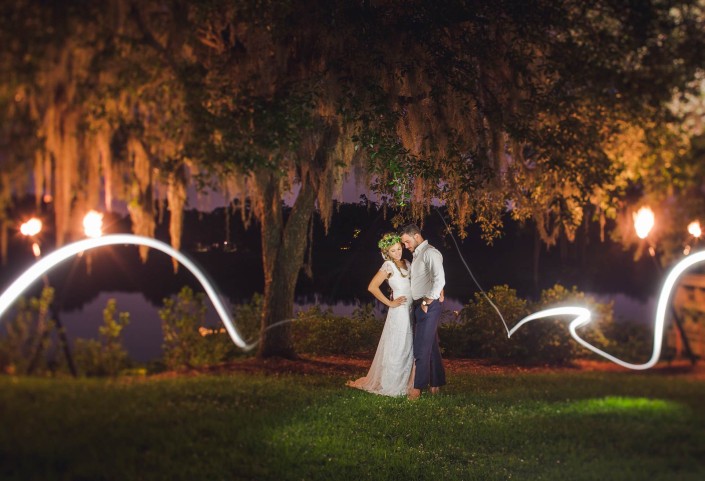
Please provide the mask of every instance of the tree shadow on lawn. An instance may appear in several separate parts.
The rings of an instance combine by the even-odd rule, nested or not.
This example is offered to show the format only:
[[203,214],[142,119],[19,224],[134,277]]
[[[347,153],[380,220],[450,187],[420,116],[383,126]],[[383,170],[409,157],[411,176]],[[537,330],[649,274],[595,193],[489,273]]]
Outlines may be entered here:
[[197,376],[124,382],[98,380],[0,379],[0,479],[130,480],[260,479],[259,472],[270,462],[263,454],[269,451],[268,433],[275,427],[288,424],[292,415],[315,402],[341,392],[330,380],[318,377],[284,376],[271,377],[234,374],[228,376]]

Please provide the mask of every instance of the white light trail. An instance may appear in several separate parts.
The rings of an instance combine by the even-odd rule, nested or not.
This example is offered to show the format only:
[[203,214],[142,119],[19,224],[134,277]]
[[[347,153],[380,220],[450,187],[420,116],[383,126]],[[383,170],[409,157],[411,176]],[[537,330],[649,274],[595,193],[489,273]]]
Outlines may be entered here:
[[231,339],[236,345],[244,350],[251,350],[256,344],[249,344],[245,342],[236,328],[228,311],[215,288],[209,281],[204,273],[187,257],[167,244],[151,238],[129,234],[115,234],[93,239],[86,239],[69,244],[54,251],[38,261],[15,280],[0,296],[0,319],[5,312],[29,286],[54,267],[65,260],[82,252],[100,247],[111,245],[143,245],[161,251],[174,258],[188,269],[199,281],[213,304]]
[[530,321],[550,317],[570,315],[577,316],[569,323],[569,329],[572,337],[583,346],[601,356],[623,367],[636,370],[645,370],[654,366],[660,357],[664,330],[666,312],[669,306],[671,293],[679,276],[690,267],[697,263],[705,261],[705,251],[700,251],[680,261],[669,273],[662,288],[657,307],[654,328],[654,338],[651,358],[645,364],[635,364],[624,361],[594,346],[580,337],[577,333],[577,329],[591,323],[591,314],[588,309],[581,307],[561,307],[544,310],[530,315],[519,321],[509,332],[509,338],[519,328]]
[[[85,239],[65,246],[40,259],[13,282],[0,296],[0,319],[5,312],[29,286],[57,265],[69,258],[85,251],[109,245],[142,245],[153,248],[171,256],[187,268],[201,284],[212,303],[233,343],[245,350],[251,350],[257,343],[247,344],[235,326],[233,320],[215,288],[200,269],[187,257],[167,244],[151,238],[127,234],[116,234],[92,239]],[[623,367],[636,370],[644,370],[653,367],[657,362],[661,353],[666,312],[669,306],[670,296],[677,280],[684,271],[695,264],[705,261],[705,251],[700,251],[680,261],[669,273],[662,288],[657,307],[654,328],[654,340],[651,358],[645,364],[635,364],[624,361],[594,346],[580,337],[577,332],[578,328],[583,327],[591,322],[591,313],[587,308],[576,306],[560,307],[543,310],[530,315],[520,320],[508,333],[508,338],[521,327],[530,321],[557,316],[576,316],[569,324],[570,334],[579,344],[601,356]]]

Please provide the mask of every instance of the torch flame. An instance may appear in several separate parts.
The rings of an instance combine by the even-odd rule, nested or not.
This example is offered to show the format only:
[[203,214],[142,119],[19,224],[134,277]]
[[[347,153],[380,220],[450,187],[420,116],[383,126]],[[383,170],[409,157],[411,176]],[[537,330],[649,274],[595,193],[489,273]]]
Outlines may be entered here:
[[654,212],[648,207],[641,207],[635,215],[634,213],[634,225],[638,238],[644,239],[647,237],[654,226],[655,222]]
[[697,238],[701,237],[702,233],[701,227],[699,221],[698,222],[697,220],[690,223],[687,228],[688,232],[694,237]]
[[26,223],[21,224],[20,229],[21,234],[25,235],[30,237],[35,236],[41,231],[42,227],[42,222],[37,218],[30,218]]
[[85,235],[90,238],[98,238],[102,236],[102,222],[103,214],[93,210],[90,210],[86,215],[83,220],[83,224],[84,230]]

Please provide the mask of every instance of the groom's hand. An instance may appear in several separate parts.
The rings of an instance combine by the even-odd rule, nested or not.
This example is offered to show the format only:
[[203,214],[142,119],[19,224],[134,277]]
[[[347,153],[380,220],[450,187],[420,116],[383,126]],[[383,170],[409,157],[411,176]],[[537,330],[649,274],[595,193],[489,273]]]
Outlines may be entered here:
[[426,313],[427,313],[428,309],[428,307],[433,301],[433,299],[425,298],[423,298],[423,302],[421,307],[423,312]]

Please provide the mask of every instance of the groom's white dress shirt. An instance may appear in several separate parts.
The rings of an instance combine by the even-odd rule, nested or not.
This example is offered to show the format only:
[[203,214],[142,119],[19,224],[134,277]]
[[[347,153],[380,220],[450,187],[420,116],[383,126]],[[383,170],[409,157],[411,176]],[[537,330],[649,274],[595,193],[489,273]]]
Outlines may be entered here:
[[412,299],[417,300],[422,298],[433,299],[438,299],[445,284],[445,278],[443,266],[443,259],[440,252],[425,240],[417,246],[413,253],[413,258],[411,266],[411,289]]

